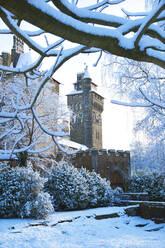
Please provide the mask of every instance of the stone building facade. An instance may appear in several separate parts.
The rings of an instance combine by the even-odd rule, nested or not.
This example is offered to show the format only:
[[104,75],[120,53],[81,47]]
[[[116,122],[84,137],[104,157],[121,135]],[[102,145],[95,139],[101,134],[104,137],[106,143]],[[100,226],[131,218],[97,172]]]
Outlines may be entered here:
[[86,68],[84,73],[77,74],[77,81],[74,85],[74,90],[67,95],[67,102],[68,106],[72,109],[73,113],[73,117],[71,121],[70,139],[78,143],[85,145],[90,148],[94,147],[97,148],[102,148],[102,117],[101,115],[103,111],[104,102],[104,98],[97,92],[97,84],[93,83]]

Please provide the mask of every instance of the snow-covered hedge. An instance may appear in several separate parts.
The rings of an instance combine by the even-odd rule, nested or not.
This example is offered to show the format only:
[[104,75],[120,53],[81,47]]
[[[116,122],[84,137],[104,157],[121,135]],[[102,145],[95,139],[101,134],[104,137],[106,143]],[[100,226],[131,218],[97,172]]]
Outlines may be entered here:
[[54,210],[50,199],[50,195],[47,193],[42,191],[46,180],[40,177],[38,173],[29,168],[22,168],[16,167],[18,168],[5,169],[0,172],[0,217],[18,217],[25,218],[23,217],[38,218],[45,218],[48,214]]
[[101,178],[100,175],[93,171],[91,172],[87,171],[85,168],[81,168],[79,171],[80,173],[85,179],[88,191],[88,206],[91,207],[105,206],[111,203],[111,202],[113,195],[113,191],[110,186],[110,182],[109,182],[105,179]]
[[159,173],[155,172],[156,173],[140,175],[135,175],[128,181],[127,186],[128,191],[136,193],[139,192],[147,192],[149,196],[149,200],[164,201],[165,201],[165,180],[164,176]]
[[113,194],[109,183],[104,179],[103,179],[97,174],[93,172],[90,172],[84,169],[78,169],[70,165],[66,162],[60,162],[59,164],[51,168],[49,172],[48,180],[45,185],[45,190],[52,196],[55,209],[82,209],[92,207],[105,206],[110,204],[112,195]]

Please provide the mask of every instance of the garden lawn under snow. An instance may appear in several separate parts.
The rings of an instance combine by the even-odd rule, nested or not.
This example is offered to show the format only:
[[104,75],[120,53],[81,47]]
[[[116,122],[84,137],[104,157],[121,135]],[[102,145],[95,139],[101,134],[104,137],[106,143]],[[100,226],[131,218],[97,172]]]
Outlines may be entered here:
[[[49,216],[46,221],[42,220],[22,219],[0,219],[0,248],[138,248],[165,248],[165,224],[155,224],[153,221],[144,219],[139,217],[129,217],[124,214],[124,207],[108,207],[104,208],[100,208],[79,211],[57,212]],[[94,216],[110,214],[112,213],[120,213],[120,217],[98,220]]]

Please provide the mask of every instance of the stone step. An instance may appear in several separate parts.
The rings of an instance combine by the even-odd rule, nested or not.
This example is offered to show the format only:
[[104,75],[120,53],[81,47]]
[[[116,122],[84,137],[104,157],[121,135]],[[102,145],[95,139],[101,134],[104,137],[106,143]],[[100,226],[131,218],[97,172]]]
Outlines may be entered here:
[[165,222],[165,202],[161,202],[145,201],[127,201],[125,200],[121,201],[125,204],[132,205],[138,204],[140,206],[138,207],[131,207],[125,210],[126,213],[130,216],[140,216],[143,218],[148,219],[152,219],[156,222],[158,219],[158,222]]
[[165,221],[165,202],[141,202],[139,206],[139,212],[140,216],[147,219],[154,218],[164,218]]
[[139,193],[125,192],[127,193],[123,193],[121,197],[123,201],[124,200],[135,200],[146,201],[150,198],[148,198],[148,193],[143,192]]

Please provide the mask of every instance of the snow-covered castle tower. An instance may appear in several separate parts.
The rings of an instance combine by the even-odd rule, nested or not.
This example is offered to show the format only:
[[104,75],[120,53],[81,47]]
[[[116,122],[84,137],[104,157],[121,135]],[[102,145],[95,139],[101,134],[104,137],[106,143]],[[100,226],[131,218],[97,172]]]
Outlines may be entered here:
[[104,99],[97,91],[97,85],[91,81],[87,66],[84,73],[77,73],[77,81],[74,85],[74,90],[67,95],[67,103],[74,113],[72,118],[71,123],[70,139],[78,143],[85,145],[90,148],[93,147],[98,148],[102,148],[102,115],[104,104]]

